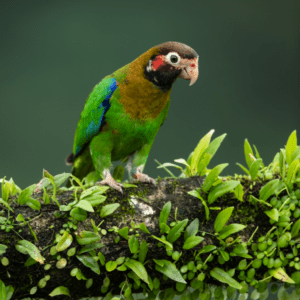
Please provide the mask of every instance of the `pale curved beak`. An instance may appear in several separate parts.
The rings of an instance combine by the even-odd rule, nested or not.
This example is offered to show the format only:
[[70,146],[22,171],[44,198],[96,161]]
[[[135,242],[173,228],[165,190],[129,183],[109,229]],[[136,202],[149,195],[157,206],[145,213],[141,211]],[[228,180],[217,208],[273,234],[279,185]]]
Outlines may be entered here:
[[194,84],[197,80],[199,71],[198,70],[198,57],[192,60],[188,60],[188,61],[185,65],[185,66],[182,70],[179,76],[184,79],[189,80],[190,80],[190,86]]

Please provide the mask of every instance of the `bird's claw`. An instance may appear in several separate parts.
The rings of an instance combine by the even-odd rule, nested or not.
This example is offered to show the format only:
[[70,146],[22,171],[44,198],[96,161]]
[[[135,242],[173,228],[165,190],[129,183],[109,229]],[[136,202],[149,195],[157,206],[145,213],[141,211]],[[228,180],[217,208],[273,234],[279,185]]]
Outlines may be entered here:
[[154,184],[152,185],[157,186],[155,179],[152,178],[147,175],[142,173],[136,172],[137,173],[133,176],[136,178],[134,181],[138,181],[148,183]]
[[124,186],[120,183],[117,182],[114,178],[110,176],[111,177],[108,177],[101,181],[96,183],[98,185],[107,185],[123,194],[123,192],[122,188],[124,188]]

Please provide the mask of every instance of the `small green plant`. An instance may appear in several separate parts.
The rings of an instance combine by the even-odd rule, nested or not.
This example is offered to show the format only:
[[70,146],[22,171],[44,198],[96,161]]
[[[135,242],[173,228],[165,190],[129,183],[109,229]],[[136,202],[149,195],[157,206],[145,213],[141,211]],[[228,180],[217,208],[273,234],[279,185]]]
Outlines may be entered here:
[[183,158],[174,160],[176,162],[184,165],[187,167],[184,169],[176,164],[168,163],[160,164],[156,159],[156,162],[160,165],[156,168],[163,168],[172,176],[170,177],[177,178],[172,172],[167,169],[167,167],[174,167],[178,169],[183,173],[178,177],[189,177],[199,175],[197,176],[202,176],[208,173],[209,171],[207,167],[210,161],[220,146],[222,142],[226,136],[226,133],[216,138],[211,142],[210,141],[213,134],[215,130],[210,130],[199,142],[197,146],[193,152],[189,156],[188,160],[181,159]]
[[[180,295],[182,300],[214,297],[219,300],[225,298],[225,289],[228,298],[235,298],[237,293],[246,298],[250,284],[255,289],[251,296],[252,299],[266,299],[268,283],[272,281],[281,281],[296,288],[290,298],[299,299],[300,289],[300,148],[297,144],[296,130],[291,134],[284,149],[280,150],[269,165],[265,166],[255,146],[254,151],[246,139],[244,145],[246,167],[239,165],[246,172],[246,176],[222,177],[221,172],[229,165],[225,163],[208,170],[207,166],[225,137],[225,133],[210,142],[213,131],[210,131],[198,144],[187,160],[180,159],[174,161],[183,164],[185,168],[172,164],[161,165],[173,177],[167,166],[175,166],[181,170],[180,177],[205,176],[202,186],[195,190],[184,192],[200,200],[200,214],[194,219],[184,218],[177,207],[169,201],[163,205],[158,220],[159,230],[155,231],[144,223],[131,222],[125,226],[114,225],[106,229],[107,220],[123,209],[122,202],[117,203],[116,198],[110,199],[106,194],[109,188],[104,186],[90,186],[97,181],[96,174],[91,173],[81,181],[73,176],[72,178],[78,185],[65,188],[59,186],[71,175],[66,173],[53,176],[44,169],[42,181],[37,185],[31,185],[22,191],[13,182],[2,179],[2,197],[0,203],[4,209],[0,213],[0,228],[6,234],[11,230],[16,237],[15,249],[28,257],[24,264],[27,268],[37,263],[46,265],[42,270],[46,273],[52,267],[57,272],[70,266],[75,261],[96,275],[101,277],[100,290],[107,300],[124,298],[132,299],[136,290],[140,290],[151,299],[173,299],[175,295]],[[23,222],[29,229],[36,242],[37,237],[28,223],[37,218],[41,218],[41,214],[32,219],[26,220],[21,214],[13,215],[12,204],[26,205],[36,211],[51,203],[57,206],[56,217],[65,220],[51,243],[41,250],[31,242],[23,239],[13,228],[23,225],[14,221]],[[246,205],[254,214],[260,210],[260,217],[265,219],[265,227],[269,226],[267,233],[256,226],[252,229],[247,226],[247,221],[243,224],[236,223],[237,215],[244,212],[237,206]],[[122,252],[121,256],[110,259],[101,248],[105,246],[105,236],[111,237],[110,241],[126,246],[127,252]],[[27,290],[32,296],[40,289],[46,289],[51,274],[44,274]],[[84,276],[85,271],[77,267],[70,269],[70,275],[77,280],[84,280],[86,290],[93,286],[93,280]],[[113,284],[112,276],[116,271],[123,277],[118,298],[110,293]],[[1,267],[9,269],[10,265],[7,245],[0,244]],[[14,289],[0,281],[0,299],[10,299]],[[66,286],[57,286],[49,296],[63,295],[72,297],[70,292]],[[272,284],[271,292],[277,292],[280,299],[289,297],[286,290]],[[64,191],[73,191],[70,201],[60,200],[59,196]],[[123,180],[123,169],[119,166],[114,173],[115,180]],[[159,248],[160,258],[149,259],[149,254]],[[43,198],[34,199],[32,194],[37,191],[43,191]],[[212,226],[208,233],[202,227],[208,221]],[[219,282],[218,286],[207,285],[207,279]],[[77,230],[89,216],[89,221],[84,224],[87,230]],[[91,217],[96,214],[100,220],[98,226]],[[126,188],[136,186],[125,182]],[[134,199],[135,195],[130,195],[128,199]],[[153,242],[149,248],[149,237]],[[190,287],[196,289],[190,293]],[[201,217],[204,211],[206,218]]]

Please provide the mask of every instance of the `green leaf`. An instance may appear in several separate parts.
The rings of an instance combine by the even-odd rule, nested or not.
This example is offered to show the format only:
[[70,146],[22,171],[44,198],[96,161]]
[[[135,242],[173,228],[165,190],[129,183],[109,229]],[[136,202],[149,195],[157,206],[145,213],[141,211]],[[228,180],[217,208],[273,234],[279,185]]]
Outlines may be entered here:
[[194,151],[192,156],[190,165],[191,167],[191,171],[192,175],[193,175],[197,174],[198,164],[202,157],[202,155],[208,146],[210,142],[212,136],[214,132],[214,130],[210,130],[199,142]]
[[118,265],[123,264],[125,260],[125,259],[124,255],[123,257],[119,257],[116,261]]
[[128,226],[127,226],[123,228],[119,230],[118,229],[118,234],[124,238],[124,239],[128,239]]
[[41,264],[45,264],[44,263],[45,258],[40,254],[40,252],[36,246],[30,242],[26,240],[20,240],[16,246],[15,244],[16,249],[20,252],[24,254],[28,254],[35,260]]
[[203,206],[204,206],[206,217],[207,220],[209,220],[209,209],[206,203],[206,202],[201,196],[198,190],[199,190],[198,188],[197,190],[193,190],[188,192],[188,194],[193,196],[196,197],[201,200]]
[[220,235],[219,238],[222,239],[223,239],[231,235],[232,234],[242,230],[247,227],[246,225],[238,224],[233,223],[225,227],[220,231]]
[[293,183],[294,179],[295,176],[297,171],[299,170],[300,166],[300,159],[296,159],[298,160],[294,160],[290,165],[288,169],[287,176],[287,183],[288,185],[292,183]]
[[232,212],[234,208],[235,207],[228,207],[219,213],[215,221],[214,226],[215,232],[220,232],[224,227],[226,223],[229,219],[231,216]]
[[188,250],[193,248],[198,245],[201,241],[203,241],[204,238],[203,237],[195,236],[191,236],[187,238],[184,243],[183,248],[183,249]]
[[106,265],[105,264],[105,258],[103,254],[99,251],[98,254],[99,260],[102,266]]
[[274,193],[277,188],[279,183],[279,179],[274,179],[266,184],[266,185],[261,188],[259,195],[259,199],[265,201]]
[[238,163],[235,163],[248,175],[250,175],[250,172],[242,165]]
[[110,272],[116,269],[118,264],[117,263],[116,261],[108,261],[105,265],[107,271]]
[[185,176],[190,177],[191,175],[191,168],[190,170],[192,155],[193,157],[193,153],[192,151],[188,157],[187,162],[187,163],[189,167],[186,167],[184,171],[180,176],[181,177],[182,175],[185,179],[187,177]]
[[205,175],[207,170],[206,169],[206,168],[208,165],[212,157],[212,155],[208,153],[204,153],[202,156],[201,160],[200,160],[198,165],[197,168],[197,173],[193,175],[197,175],[196,174],[200,176],[201,176]]
[[228,134],[224,134],[220,136],[215,138],[209,145],[204,152],[205,153],[207,153],[211,155],[211,159],[213,157],[220,146],[222,142],[226,136]]
[[239,244],[235,245],[232,254],[231,252],[232,256],[238,256],[246,258],[252,258],[252,256],[248,255],[248,251],[247,247],[243,244]]
[[29,199],[36,187],[36,184],[34,184],[29,186],[21,192],[17,200],[17,202],[21,205],[25,204],[28,199]]
[[275,208],[272,209],[264,212],[268,217],[277,222],[279,217],[279,213],[277,209]]
[[[298,219],[294,224],[291,231],[292,238],[294,237],[299,233],[300,229],[300,219]],[[1,247],[0,249],[1,251]],[[1,252],[0,254],[1,256]]]
[[0,244],[0,255],[3,255],[6,251],[6,250],[8,247],[6,245],[2,244]]
[[73,238],[71,234],[69,234],[66,230],[63,235],[57,244],[55,248],[57,252],[63,251],[69,247],[72,244]]
[[229,252],[227,252],[223,250],[219,250],[219,251],[221,255],[225,261],[229,261],[230,257],[228,253]]
[[[8,219],[5,217],[0,217],[0,224],[6,224],[6,223]],[[21,214],[21,216],[22,216],[22,215]],[[17,216],[17,218],[18,218],[18,217]]]
[[285,282],[293,284],[295,284],[295,283],[286,273],[282,268],[278,268],[276,269],[270,269],[269,272],[273,277],[282,281]]
[[254,154],[252,150],[251,146],[248,141],[249,140],[245,139],[244,146],[245,159],[249,169],[252,163],[252,161],[249,155],[250,154],[254,156]]
[[39,201],[30,197],[28,198],[25,200],[24,199],[24,204],[25,204],[34,210],[39,210],[41,209],[41,205]]
[[171,251],[173,249],[173,245],[167,241],[164,240],[160,238],[153,235],[150,236],[155,239],[156,239],[162,243],[164,243]]
[[165,224],[166,224],[171,210],[171,203],[170,201],[166,203],[165,203],[160,214],[159,221],[159,226],[164,223]]
[[81,200],[74,206],[77,207],[78,207],[86,211],[90,212],[94,212],[94,209],[93,209],[91,204],[87,201],[85,200]]
[[208,196],[208,203],[211,204],[218,198],[222,196],[224,194],[230,191],[233,191],[238,184],[240,184],[240,182],[238,181],[227,181],[220,184],[219,184],[212,189]]
[[228,166],[228,163],[226,163],[218,165],[211,170],[207,176],[202,186],[203,191],[206,192],[210,189],[213,184],[218,178],[219,174],[223,171],[224,168]]
[[282,178],[285,178],[286,170],[285,158],[283,150],[281,148],[279,155],[279,162],[280,174]]
[[150,233],[145,224],[143,223],[140,224],[140,229],[142,232],[150,234]]
[[299,145],[293,154],[292,157],[292,161],[297,160],[295,159],[300,159],[300,147]]
[[144,263],[148,250],[148,245],[146,241],[144,240],[143,239],[140,245],[139,257],[139,261],[142,263]]
[[[176,176],[168,169],[163,165],[159,163],[155,158],[154,160],[160,165],[156,168],[163,168],[172,178],[176,178]],[[175,166],[179,168],[181,167],[174,165]]]
[[[199,294],[199,299],[204,300],[208,300],[212,299],[212,293],[210,289],[208,288],[204,288],[206,289],[201,289],[200,293]],[[241,300],[243,299],[238,299]]]
[[30,257],[26,260],[26,261],[24,265],[26,267],[28,267],[35,264],[36,262],[37,264],[37,261]]
[[70,215],[76,220],[80,221],[84,221],[87,217],[87,212],[80,208],[76,207],[77,208],[73,208],[70,212]]
[[262,163],[262,159],[259,158],[252,162],[252,163],[249,170],[251,177],[252,180],[255,180],[258,174],[258,172],[260,168]]
[[[82,192],[80,196],[80,200],[81,200],[88,197],[95,195],[101,195],[110,188],[107,186],[102,186],[96,185],[94,186],[93,186]],[[102,188],[108,188],[106,190],[103,190],[102,190]]]
[[83,199],[85,200],[93,207],[100,204],[104,202],[107,198],[106,196],[100,194],[100,192],[89,196],[87,196]]
[[131,259],[124,263],[128,268],[129,268],[141,279],[148,284],[149,284],[147,271],[146,270],[142,263],[133,259]]
[[14,212],[10,206],[6,201],[2,200],[2,198],[0,198],[0,203],[1,203],[5,206],[11,211]]
[[6,300],[6,292],[5,285],[1,280],[0,278],[0,300]]
[[39,185],[39,189],[41,190],[47,187],[49,190],[53,189],[53,186],[49,186],[55,184],[56,187],[58,187],[64,183],[72,174],[70,173],[64,173],[53,176],[48,172],[45,170],[43,170],[43,177],[44,177]]
[[9,285],[5,287],[6,291],[6,300],[10,300],[14,292],[14,288],[10,285]]
[[10,183],[6,181],[7,182],[2,183],[2,199],[7,202],[8,199],[10,194]]
[[113,213],[120,205],[119,203],[113,203],[115,204],[104,205],[106,206],[102,207],[100,214],[100,217],[103,218]]
[[204,246],[201,250],[200,249],[198,253],[200,254],[203,253],[207,253],[212,251],[216,249],[216,246],[212,245],[206,245],[208,246]]
[[76,255],[77,259],[81,261],[85,266],[89,268],[94,272],[99,275],[100,274],[100,270],[99,265],[95,258],[91,256],[87,255]]
[[70,173],[61,173],[63,174],[59,174],[54,176],[54,180],[56,187],[58,187],[64,183],[72,174]]
[[[255,145],[253,145],[255,152],[255,156],[257,159],[261,158],[261,157]],[[262,168],[264,168],[264,165],[262,160],[261,163]]]
[[63,212],[66,212],[71,210],[73,208],[69,205],[65,206],[67,205],[60,205],[59,210]]
[[170,231],[170,227],[164,223],[163,222],[160,226],[160,232],[161,234],[168,233]]
[[44,204],[48,205],[49,203],[50,205],[50,199],[48,194],[45,188],[43,186],[43,198]]
[[195,236],[197,234],[199,227],[199,219],[197,218],[193,220],[186,229],[184,235],[184,237],[185,241],[188,237]]
[[85,246],[81,248],[81,249],[78,253],[78,254],[87,253],[85,252],[90,252],[92,250],[101,248],[106,245],[99,243],[93,243],[91,244],[85,245]]
[[223,283],[225,283],[232,287],[237,289],[241,289],[242,287],[242,285],[240,284],[234,279],[228,275],[228,273],[223,270],[219,268],[215,267],[210,271],[210,275],[219,281]]
[[130,236],[128,242],[131,253],[133,253],[133,254],[137,252],[139,248],[139,245],[137,237],[135,235],[131,235],[133,236]]
[[183,164],[188,167],[189,167],[188,162],[187,164],[186,160],[182,159],[175,159],[174,161],[177,163]]
[[182,167],[172,163],[165,163],[157,167],[158,168],[173,167],[174,167],[182,171],[183,171],[183,168]]
[[76,235],[76,237],[78,244],[82,245],[86,245],[94,243],[100,240],[100,236],[97,234],[93,232],[89,231],[83,231]]
[[49,295],[52,297],[60,295],[65,295],[71,297],[70,293],[68,288],[63,286],[58,286],[60,287],[55,288]]
[[183,278],[178,270],[174,264],[167,260],[161,260],[153,259],[156,264],[155,267],[155,269],[168,277],[173,280],[177,282],[185,283],[185,284],[187,283]]
[[288,165],[290,166],[292,162],[292,157],[294,152],[296,151],[297,147],[297,141],[296,130],[294,130],[289,137],[286,146],[286,160]]
[[173,227],[170,231],[167,236],[167,241],[173,244],[180,236],[182,231],[183,231],[186,226],[188,222],[188,219],[185,219],[185,220],[178,222],[178,224]]
[[98,172],[94,171],[89,173],[88,174],[85,178],[85,180],[86,184],[90,186],[95,184],[98,181],[99,177],[100,177]]
[[25,223],[26,225],[26,222],[24,216],[22,214],[18,214],[17,218],[16,216],[16,221]]
[[244,195],[244,191],[243,188],[241,184],[238,184],[234,190],[234,193],[238,200],[240,201],[244,201],[243,199]]

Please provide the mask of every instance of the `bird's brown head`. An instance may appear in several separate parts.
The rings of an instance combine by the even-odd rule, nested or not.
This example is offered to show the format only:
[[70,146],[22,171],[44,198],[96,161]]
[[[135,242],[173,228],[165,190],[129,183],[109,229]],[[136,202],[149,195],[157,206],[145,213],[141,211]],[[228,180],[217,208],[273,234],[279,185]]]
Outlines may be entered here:
[[198,55],[195,50],[188,46],[184,44],[177,42],[166,42],[150,49],[156,53],[150,57],[144,70],[146,78],[154,84],[163,90],[169,90],[175,80],[179,77],[185,79],[190,80],[190,85],[194,84],[198,77]]

